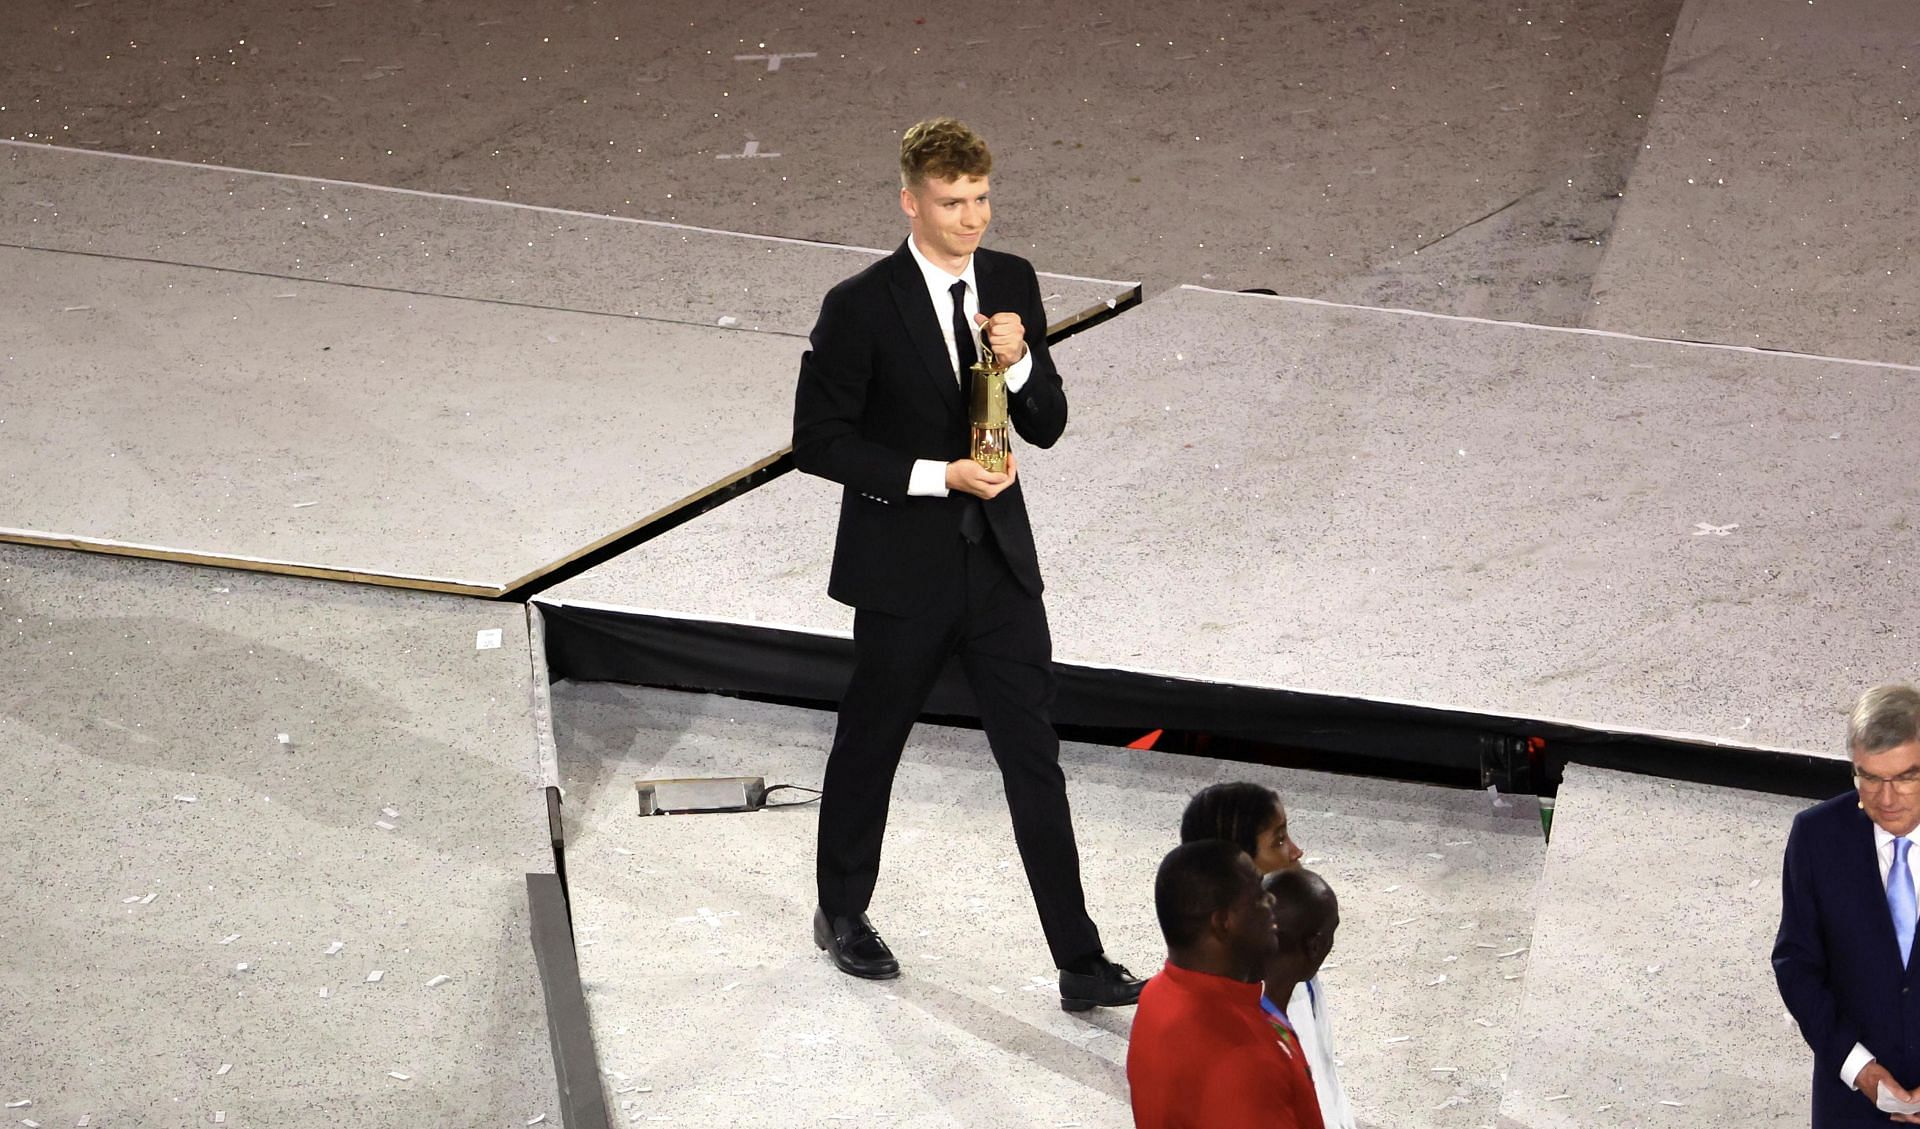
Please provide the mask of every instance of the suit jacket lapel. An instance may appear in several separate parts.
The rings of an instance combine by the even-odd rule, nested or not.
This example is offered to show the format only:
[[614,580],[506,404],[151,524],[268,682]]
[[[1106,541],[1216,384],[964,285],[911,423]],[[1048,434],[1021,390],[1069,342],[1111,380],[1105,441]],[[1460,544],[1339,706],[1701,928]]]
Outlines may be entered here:
[[951,365],[936,313],[918,265],[904,244],[895,252],[891,286],[895,303],[908,337],[923,362],[928,387],[949,412],[962,410],[959,387]]

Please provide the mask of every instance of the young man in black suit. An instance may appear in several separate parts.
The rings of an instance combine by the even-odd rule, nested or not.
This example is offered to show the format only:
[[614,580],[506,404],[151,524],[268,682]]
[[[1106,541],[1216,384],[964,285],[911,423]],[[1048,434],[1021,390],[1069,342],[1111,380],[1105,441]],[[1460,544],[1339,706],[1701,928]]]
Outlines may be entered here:
[[815,940],[847,974],[879,980],[898,976],[899,964],[865,915],[876,883],[892,781],[908,734],[947,659],[957,655],[977,699],[984,730],[1003,777],[1017,841],[1068,1011],[1134,1003],[1142,982],[1106,957],[1085,905],[1067,795],[1050,714],[1055,689],[1039,565],[1013,457],[1000,475],[972,460],[965,390],[981,339],[1008,370],[1009,412],[1015,432],[1034,447],[1050,447],[1066,428],[1067,401],[1045,341],[1046,320],[1036,274],[1023,258],[978,248],[991,215],[988,193],[991,155],[978,134],[951,118],[911,126],[901,141],[901,201],[911,235],[896,253],[833,288],[824,301],[797,381],[794,465],[844,485],[829,595],[855,608],[855,661],[825,773],[818,836]]

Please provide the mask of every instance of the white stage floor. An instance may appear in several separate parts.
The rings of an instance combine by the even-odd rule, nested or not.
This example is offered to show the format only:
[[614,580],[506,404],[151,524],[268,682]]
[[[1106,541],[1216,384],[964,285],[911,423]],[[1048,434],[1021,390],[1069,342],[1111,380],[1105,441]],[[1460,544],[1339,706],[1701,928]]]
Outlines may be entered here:
[[[0,545],[0,670],[0,787],[8,814],[0,832],[9,877],[0,887],[0,1016],[5,1016],[4,1084],[9,1123],[156,1127],[521,1126],[540,1113],[559,1124],[555,1075],[529,929],[525,874],[552,871],[530,702],[526,621],[516,606]],[[476,651],[476,632],[498,628],[501,647]]]
[[[637,815],[636,779],[745,774],[817,786],[834,719],[830,713],[598,683],[560,683],[554,690],[555,727],[567,797],[568,868],[583,979],[616,1126],[664,1121],[702,1126],[887,1125],[925,1127],[1129,1126],[1124,1068],[1130,1010],[1066,1015],[1015,851],[998,776],[979,732],[920,726],[897,778],[874,920],[904,963],[901,979],[876,984],[842,976],[812,944],[814,809],[646,818]],[[1473,1127],[1494,1120],[1511,1054],[1536,883],[1546,847],[1531,809],[1493,810],[1484,794],[1081,745],[1063,749],[1090,906],[1110,955],[1146,975],[1165,957],[1151,905],[1152,872],[1177,839],[1178,816],[1191,792],[1218,779],[1259,779],[1283,792],[1297,841],[1342,897],[1341,931],[1325,974],[1344,1080],[1363,1123],[1376,1128]]]
[[[867,266],[883,251],[722,231],[436,193],[0,141],[0,244],[258,273],[288,280],[331,281],[402,292],[806,336],[829,287]],[[1055,331],[1130,296],[1136,284],[1043,273],[1043,296]]]
[[[1049,592],[1056,661],[1699,740],[1834,755],[1838,719],[1859,688],[1906,671],[1904,607],[1920,487],[1889,452],[1905,445],[1905,405],[1916,373],[1897,368],[1182,289],[1056,349],[1074,415],[1055,450],[1020,452]],[[838,488],[790,474],[550,591],[541,599],[836,633],[850,628],[850,613],[825,597]]]
[[1688,0],[1676,25],[1657,99],[1595,286],[1590,325],[1662,336],[1920,364],[1920,220],[1914,186],[1920,176],[1915,111],[1920,105],[1920,67],[1913,65],[1920,36],[1920,5],[1893,0]]
[[1806,1126],[1812,1057],[1778,995],[1769,959],[1780,913],[1780,860],[1787,829],[1806,801],[1627,775],[1574,766],[1560,789],[1538,902],[1512,1074],[1499,1122],[1510,1129],[1602,1129],[1647,1126],[1722,1129]]
[[[27,315],[9,346],[10,383],[0,439],[10,474],[0,485],[0,538],[490,595],[725,485],[776,457],[789,443],[793,379],[817,302],[831,281],[871,261],[874,254],[348,186],[13,145],[0,147],[0,240],[35,247],[0,249],[0,302]],[[1128,295],[1130,286],[1046,277],[1063,325]],[[716,291],[745,285],[752,308],[728,304]],[[522,254],[507,250],[539,230],[546,241]],[[774,332],[747,332],[779,309]],[[651,284],[637,264],[666,272]],[[597,288],[600,300],[569,306]]]

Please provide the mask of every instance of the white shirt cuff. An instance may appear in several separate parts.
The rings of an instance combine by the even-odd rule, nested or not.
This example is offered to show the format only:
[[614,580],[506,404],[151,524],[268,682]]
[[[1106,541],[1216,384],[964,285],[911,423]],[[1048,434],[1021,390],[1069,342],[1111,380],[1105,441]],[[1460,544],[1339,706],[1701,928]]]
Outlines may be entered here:
[[1874,1056],[1862,1045],[1857,1043],[1840,1068],[1840,1077],[1849,1087],[1857,1090],[1856,1079],[1865,1066],[1874,1061]]
[[1005,378],[1008,394],[1017,394],[1030,377],[1033,365],[1033,356],[1030,348],[1022,358],[1007,370]]
[[909,496],[936,497],[947,497],[949,492],[945,484],[946,464],[935,460],[919,459],[914,462],[910,475],[908,491]]

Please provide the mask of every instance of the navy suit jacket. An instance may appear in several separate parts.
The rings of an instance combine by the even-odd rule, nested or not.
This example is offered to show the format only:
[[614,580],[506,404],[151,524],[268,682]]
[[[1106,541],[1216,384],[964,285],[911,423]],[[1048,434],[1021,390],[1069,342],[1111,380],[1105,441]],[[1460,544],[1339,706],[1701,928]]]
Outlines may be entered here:
[[1846,1087],[1839,1070],[1856,1043],[1865,1046],[1902,1086],[1920,1085],[1920,958],[1903,967],[1879,870],[1872,823],[1851,791],[1796,815],[1785,848],[1781,921],[1772,960],[1781,996],[1813,1052],[1812,1125],[1817,1127],[1888,1124],[1889,1119],[1874,1108],[1875,1098]]
[[[794,411],[793,452],[796,468],[844,485],[829,594],[841,603],[896,615],[922,610],[937,590],[956,590],[963,581],[962,495],[917,498],[906,493],[915,459],[945,462],[966,457],[971,446],[968,416],[924,278],[904,242],[896,252],[836,286],[827,294],[800,368]],[[1067,398],[1047,346],[1046,315],[1035,271],[1024,258],[982,248],[973,257],[981,313],[1019,312],[1034,363],[1020,392],[1009,396],[1009,420],[1022,439],[1037,448],[1051,447],[1067,423]],[[994,540],[1018,584],[1036,598],[1044,586],[1020,481],[982,506]]]

